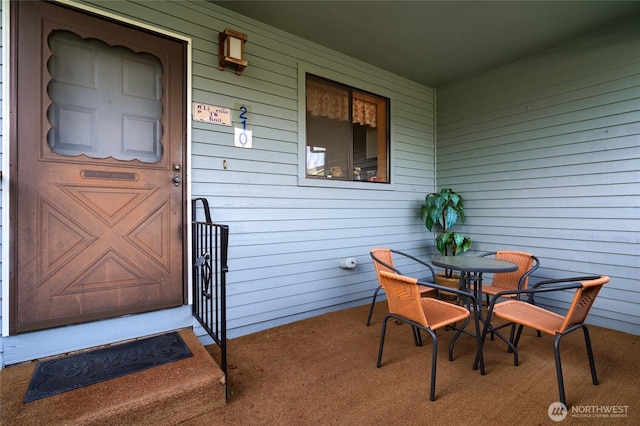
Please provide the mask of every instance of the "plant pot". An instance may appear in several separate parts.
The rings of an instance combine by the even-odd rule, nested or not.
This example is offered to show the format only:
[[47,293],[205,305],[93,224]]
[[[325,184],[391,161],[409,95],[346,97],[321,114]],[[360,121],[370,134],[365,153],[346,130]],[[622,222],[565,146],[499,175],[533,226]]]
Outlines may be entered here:
[[[455,289],[459,289],[460,275],[454,274],[450,277],[446,277],[444,273],[438,273],[435,278],[436,284],[447,287]],[[440,297],[444,300],[449,301],[457,299],[457,295],[453,293],[443,292],[441,291]]]

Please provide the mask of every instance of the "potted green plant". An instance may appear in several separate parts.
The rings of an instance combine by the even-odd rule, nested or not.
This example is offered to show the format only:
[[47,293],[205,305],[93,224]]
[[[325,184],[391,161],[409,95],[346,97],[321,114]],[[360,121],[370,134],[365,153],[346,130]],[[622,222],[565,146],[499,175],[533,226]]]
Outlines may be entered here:
[[[440,234],[436,236],[435,241],[436,249],[443,255],[455,255],[466,251],[470,249],[473,241],[467,236],[461,233],[451,231],[459,219],[462,224],[465,220],[464,205],[462,196],[458,194],[448,187],[440,191],[429,194],[425,197],[425,202],[422,206],[420,215],[427,229],[431,231],[437,226],[441,230]],[[443,277],[453,281],[453,286],[457,287],[459,277],[455,277],[451,270],[446,270]],[[442,283],[451,287],[450,283]],[[438,282],[438,276],[436,276],[436,282]]]

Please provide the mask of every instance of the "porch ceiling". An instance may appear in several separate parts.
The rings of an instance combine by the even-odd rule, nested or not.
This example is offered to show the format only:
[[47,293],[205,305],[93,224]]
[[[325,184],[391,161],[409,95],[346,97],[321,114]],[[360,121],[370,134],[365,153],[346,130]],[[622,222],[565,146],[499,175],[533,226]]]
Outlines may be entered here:
[[640,1],[274,1],[212,1],[223,7],[314,42],[425,85],[435,87],[503,64],[577,36],[598,27],[640,12]]

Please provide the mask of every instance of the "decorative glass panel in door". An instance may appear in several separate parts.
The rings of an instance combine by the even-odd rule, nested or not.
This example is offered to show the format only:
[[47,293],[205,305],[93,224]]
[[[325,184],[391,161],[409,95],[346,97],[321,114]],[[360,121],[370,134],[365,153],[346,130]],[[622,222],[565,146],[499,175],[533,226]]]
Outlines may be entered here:
[[75,156],[83,154],[91,158],[104,158],[111,157],[118,160],[139,160],[143,162],[157,162],[162,156],[162,146],[160,142],[162,135],[162,106],[160,101],[162,94],[162,66],[159,59],[147,53],[136,53],[125,47],[108,45],[97,39],[83,39],[69,31],[53,31],[49,37],[49,46],[52,53],[47,65],[51,78],[47,90],[52,103],[48,110],[48,117],[51,127],[48,136],[48,143],[52,150],[60,155]]

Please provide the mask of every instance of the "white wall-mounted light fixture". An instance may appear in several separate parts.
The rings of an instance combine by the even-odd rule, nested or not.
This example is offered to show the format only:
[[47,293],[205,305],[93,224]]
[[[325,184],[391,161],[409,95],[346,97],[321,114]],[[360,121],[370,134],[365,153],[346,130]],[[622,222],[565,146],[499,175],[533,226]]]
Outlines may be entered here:
[[236,67],[236,74],[241,75],[243,70],[247,67],[248,63],[244,58],[244,45],[247,40],[247,35],[227,28],[223,32],[219,33],[219,61],[218,68],[223,71],[226,64],[234,64]]

